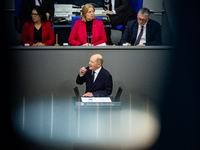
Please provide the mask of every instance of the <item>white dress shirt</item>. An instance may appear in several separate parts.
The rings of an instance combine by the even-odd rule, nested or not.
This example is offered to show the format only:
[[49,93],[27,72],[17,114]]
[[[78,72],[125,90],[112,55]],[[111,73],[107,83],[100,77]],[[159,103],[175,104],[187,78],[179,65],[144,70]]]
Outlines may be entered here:
[[[139,44],[143,44],[146,43],[146,29],[147,21],[143,26],[143,33],[140,41]],[[138,25],[138,29],[137,36],[136,41],[138,37],[142,28],[142,26]]]
[[115,7],[115,0],[111,0],[112,8],[113,13],[116,14]]
[[[40,6],[40,2],[39,4],[38,0],[35,0],[35,4],[36,6]],[[39,0],[41,3],[42,5],[42,0]]]
[[[115,7],[115,0],[111,0],[112,10],[114,14],[116,14]],[[110,0],[106,0],[104,1],[108,3],[109,1]]]
[[93,81],[94,83],[102,67],[101,67],[96,70],[95,71],[94,77],[94,81]]

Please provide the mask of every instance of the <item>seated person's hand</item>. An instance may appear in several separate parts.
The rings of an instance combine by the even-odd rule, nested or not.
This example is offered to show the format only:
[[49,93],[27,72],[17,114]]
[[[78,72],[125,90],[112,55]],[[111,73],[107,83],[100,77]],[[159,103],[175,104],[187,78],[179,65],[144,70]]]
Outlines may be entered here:
[[108,14],[110,15],[113,15],[114,14],[113,11],[107,10],[105,11],[101,12],[103,13]]
[[128,43],[123,43],[123,46],[131,46],[131,44],[127,42]]
[[90,92],[88,92],[83,95],[81,96],[86,97],[93,97],[93,94]]
[[46,46],[44,43],[38,42],[34,44],[32,45],[34,46]]
[[135,45],[138,46],[145,46],[145,44],[137,44],[139,45]]
[[38,42],[38,45],[36,46],[45,46],[45,44],[44,43]]
[[87,43],[84,44],[80,46],[93,46],[93,44]]
[[46,15],[47,21],[49,21],[50,14],[47,12]]
[[131,46],[131,44],[127,42],[126,44],[129,46]]

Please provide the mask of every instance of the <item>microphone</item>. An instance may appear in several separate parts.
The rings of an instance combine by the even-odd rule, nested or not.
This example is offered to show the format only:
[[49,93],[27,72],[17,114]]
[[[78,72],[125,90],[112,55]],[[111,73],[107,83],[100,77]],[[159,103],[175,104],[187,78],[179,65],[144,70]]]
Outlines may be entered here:
[[92,46],[92,32],[87,32],[87,43],[90,43]]

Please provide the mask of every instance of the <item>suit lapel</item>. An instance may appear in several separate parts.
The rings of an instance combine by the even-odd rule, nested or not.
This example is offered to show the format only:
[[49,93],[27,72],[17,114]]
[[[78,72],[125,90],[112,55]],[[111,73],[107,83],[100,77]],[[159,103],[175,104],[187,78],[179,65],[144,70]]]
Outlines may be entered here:
[[134,27],[133,25],[133,39],[132,37],[133,41],[130,43],[134,44],[136,40],[137,36],[138,28],[138,24],[137,20]]
[[94,89],[97,83],[98,85],[99,81],[101,81],[102,76],[103,78],[103,74],[104,70],[103,67],[102,67],[95,81],[92,86],[92,89]]
[[31,23],[30,26],[30,33],[29,31],[30,34],[30,38],[34,44],[34,23]]
[[87,36],[86,27],[86,23],[82,21],[81,20],[81,24],[82,28],[79,28],[83,30],[81,31],[83,35],[83,38],[81,39],[85,39],[84,40],[87,44]]
[[109,10],[112,10],[112,7],[111,0],[109,0]]
[[41,23],[42,31],[42,43],[44,43],[44,37],[46,29],[45,28],[44,22]]
[[147,23],[146,29],[147,27],[146,32],[146,44],[149,40],[150,33],[151,25],[150,19]]
[[92,70],[89,70],[89,86],[90,84],[89,88],[90,86],[89,91],[91,91],[92,90],[94,82],[93,84],[92,81]]
[[33,0],[31,2],[33,7],[34,5],[35,7],[35,0]]

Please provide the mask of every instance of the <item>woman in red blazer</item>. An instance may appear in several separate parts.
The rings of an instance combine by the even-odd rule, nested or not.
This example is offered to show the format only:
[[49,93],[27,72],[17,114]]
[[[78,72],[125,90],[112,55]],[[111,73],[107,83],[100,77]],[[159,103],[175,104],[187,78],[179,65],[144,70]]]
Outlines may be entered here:
[[[90,4],[87,4],[83,6],[82,11],[82,17],[81,19],[76,21],[70,34],[68,41],[70,45],[75,46],[89,46],[94,45],[94,46],[105,43],[106,45],[107,39],[104,27],[103,22],[96,19],[94,14],[95,10],[94,6]],[[88,43],[87,33],[92,33],[92,39],[88,39],[90,40]]]
[[32,11],[32,14],[31,14],[33,22],[25,22],[22,32],[21,37],[22,46],[23,45],[27,44],[31,46],[51,46],[54,44],[55,40],[55,36],[50,22],[44,21],[45,19],[46,21],[46,17],[47,16],[43,15],[43,11],[41,7],[39,6],[35,6]]

